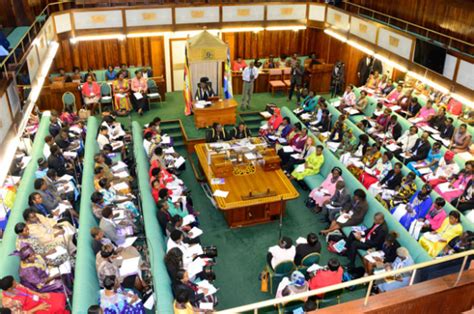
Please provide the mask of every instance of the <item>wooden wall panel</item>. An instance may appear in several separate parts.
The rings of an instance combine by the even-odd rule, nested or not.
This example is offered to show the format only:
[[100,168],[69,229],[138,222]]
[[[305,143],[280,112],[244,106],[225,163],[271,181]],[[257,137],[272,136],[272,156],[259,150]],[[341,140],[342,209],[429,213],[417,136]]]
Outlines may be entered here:
[[109,65],[119,66],[122,63],[135,66],[151,66],[153,70],[154,76],[164,75],[165,71],[164,58],[164,42],[162,37],[144,38],[131,38],[121,41],[115,39],[107,40],[79,42],[73,45],[68,39],[68,34],[61,34],[59,40],[60,46],[55,59],[55,65],[56,69],[63,67],[67,71],[72,71],[73,66],[78,66],[81,70],[94,69],[105,69]]
[[301,30],[299,31],[263,31],[256,33],[250,32],[228,33],[223,33],[223,40],[228,43],[231,51],[231,60],[241,55],[244,59],[257,58],[263,58],[267,57],[271,54],[279,57],[282,54],[289,55],[296,52],[303,55],[309,54],[311,51],[307,49],[307,46],[305,37],[309,30]]

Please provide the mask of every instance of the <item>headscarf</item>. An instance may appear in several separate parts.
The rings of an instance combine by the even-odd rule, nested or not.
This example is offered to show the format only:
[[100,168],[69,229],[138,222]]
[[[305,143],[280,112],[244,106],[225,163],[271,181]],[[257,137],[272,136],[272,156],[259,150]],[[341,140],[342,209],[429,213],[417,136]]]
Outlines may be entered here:
[[9,255],[13,256],[17,256],[20,257],[21,261],[25,261],[28,257],[35,253],[32,247],[28,245],[24,245],[20,250],[16,250],[11,254]]
[[293,285],[297,287],[303,287],[305,284],[305,276],[299,271],[295,271],[291,274],[290,281],[291,281],[290,285]]
[[449,150],[447,151],[446,152],[444,156],[445,161],[449,161],[453,160],[454,156],[455,155],[453,151]]

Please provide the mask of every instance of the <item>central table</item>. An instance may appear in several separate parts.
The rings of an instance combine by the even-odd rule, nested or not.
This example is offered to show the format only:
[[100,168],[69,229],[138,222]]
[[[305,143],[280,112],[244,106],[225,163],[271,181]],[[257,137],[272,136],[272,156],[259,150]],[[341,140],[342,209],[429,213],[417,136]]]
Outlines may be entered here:
[[[228,224],[231,228],[251,225],[268,222],[279,218],[280,212],[284,215],[286,201],[297,198],[299,194],[291,182],[285,175],[281,169],[276,170],[264,171],[263,166],[258,163],[254,163],[255,168],[255,172],[251,174],[238,175],[232,174],[224,178],[224,184],[213,184],[212,179],[216,177],[213,172],[212,166],[208,164],[207,151],[208,144],[196,144],[195,149],[201,167],[206,177],[208,183],[213,193],[217,190],[228,191],[229,193],[227,197],[214,197],[218,207],[223,213]],[[270,189],[271,193],[267,193]]]
[[211,126],[215,122],[219,123],[223,125],[236,125],[236,112],[238,104],[234,99],[225,99],[221,100],[212,101],[212,103],[209,107],[203,108],[197,108],[195,103],[193,104],[194,120],[196,128],[205,128]]

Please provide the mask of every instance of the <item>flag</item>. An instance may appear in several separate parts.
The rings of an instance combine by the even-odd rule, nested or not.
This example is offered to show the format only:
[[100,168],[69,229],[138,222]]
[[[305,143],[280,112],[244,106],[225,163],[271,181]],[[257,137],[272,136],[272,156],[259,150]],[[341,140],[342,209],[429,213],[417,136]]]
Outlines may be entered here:
[[232,94],[232,75],[231,71],[230,54],[230,50],[228,47],[227,52],[227,59],[225,64],[224,81],[224,97],[225,99],[229,99],[233,97]]
[[191,115],[192,111],[192,98],[190,86],[190,77],[188,60],[187,51],[187,47],[185,47],[185,56],[184,71],[184,75],[183,79],[184,81],[184,85],[183,94],[185,102],[185,115]]

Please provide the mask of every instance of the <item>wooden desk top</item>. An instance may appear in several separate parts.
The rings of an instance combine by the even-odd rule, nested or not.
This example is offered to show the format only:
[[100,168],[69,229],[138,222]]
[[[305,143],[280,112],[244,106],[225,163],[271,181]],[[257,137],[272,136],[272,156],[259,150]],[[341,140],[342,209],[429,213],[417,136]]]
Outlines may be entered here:
[[[202,168],[205,174],[212,191],[218,190],[229,191],[227,198],[215,197],[218,207],[222,210],[229,210],[243,207],[288,200],[297,198],[299,194],[291,182],[285,175],[282,170],[268,171],[264,171],[260,165],[256,165],[256,172],[253,174],[238,176],[233,175],[225,178],[225,184],[219,185],[211,184],[211,179],[215,177],[212,171],[211,166],[207,164],[206,151],[206,144],[196,144],[195,150]],[[242,195],[248,195],[250,191],[254,194],[265,193],[269,189],[277,194],[273,196],[255,198],[248,200],[243,200]]]
[[204,108],[196,108],[195,105],[198,102],[196,101],[193,102],[193,109],[194,111],[207,110],[215,110],[224,109],[235,108],[239,105],[238,104],[236,100],[232,98],[228,99],[223,99],[217,100],[212,102],[211,106]]

